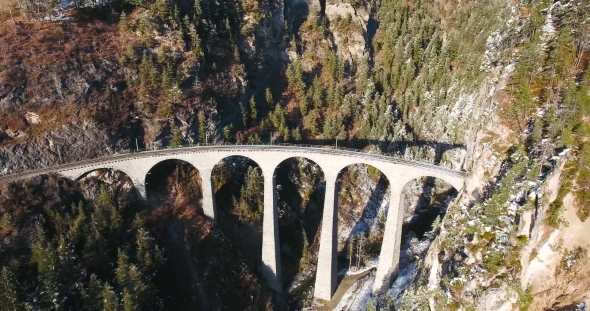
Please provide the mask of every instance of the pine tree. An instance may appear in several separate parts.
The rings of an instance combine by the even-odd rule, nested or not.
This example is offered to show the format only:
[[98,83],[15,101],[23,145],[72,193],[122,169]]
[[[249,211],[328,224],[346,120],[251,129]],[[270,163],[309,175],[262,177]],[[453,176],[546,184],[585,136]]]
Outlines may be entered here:
[[182,27],[180,18],[180,14],[178,10],[178,6],[176,5],[175,4],[171,19],[172,20],[172,24],[175,29],[179,30],[179,34],[182,36],[183,30],[182,32]]
[[320,82],[319,78],[316,76],[313,81],[311,88],[310,88],[308,97],[311,102],[316,109],[320,109],[324,106],[323,93],[323,89]]
[[118,303],[116,295],[112,287],[107,283],[105,283],[103,289],[102,302],[103,300],[103,310],[106,311],[117,311],[119,306]]
[[303,128],[309,130],[310,134],[312,137],[318,135],[316,123],[316,111],[318,110],[312,110],[308,115],[304,117],[303,122]]
[[173,124],[172,123],[171,128],[172,136],[170,140],[170,147],[173,148],[177,148],[181,146],[182,142],[182,140],[180,130],[178,127]]
[[266,102],[268,106],[268,107],[272,109],[273,105],[273,99],[272,94],[270,88],[266,88],[265,95]]
[[290,137],[290,132],[287,126],[285,125],[279,130],[282,130],[283,140],[284,141],[286,142],[289,141]]
[[12,218],[9,213],[5,213],[0,219],[0,233],[7,233],[13,230],[12,222]]
[[84,237],[83,255],[84,261],[88,263],[88,265],[98,268],[108,269],[109,263],[109,259],[105,253],[107,247],[105,239],[94,225]]
[[223,136],[225,141],[228,142],[230,139],[230,130],[228,126],[225,126],[223,129]]
[[172,68],[167,63],[162,72],[161,85],[161,89],[165,92],[170,92],[170,91],[175,83],[173,76]]
[[258,112],[256,107],[256,103],[254,97],[255,96],[251,96],[250,101],[249,99],[249,104],[251,117],[251,121],[252,123],[256,123],[257,121]]
[[119,30],[123,32],[129,30],[129,25],[126,13],[123,11],[120,16],[119,26]]
[[250,203],[254,203],[262,198],[263,188],[263,178],[261,173],[258,168],[253,166],[249,166],[246,173],[245,183],[241,190],[241,197]]
[[530,87],[527,83],[522,83],[520,88],[518,91],[516,98],[514,102],[514,113],[519,127],[522,131],[526,126],[527,121],[530,111],[533,106],[533,98],[532,93]]
[[59,283],[57,267],[57,255],[55,249],[47,239],[45,233],[39,224],[36,228],[36,240],[31,247],[31,263],[36,264],[38,273],[39,293],[39,302],[42,307],[55,310],[59,310],[62,309],[62,300],[59,288]]
[[137,310],[145,310],[151,301],[150,286],[144,281],[144,277],[141,271],[135,266],[131,265],[129,269],[129,283],[124,290],[128,295],[126,296],[130,301],[124,302],[124,306],[126,309]]
[[129,282],[129,260],[128,256],[124,253],[124,251],[119,248],[118,250],[117,271],[116,269],[115,279],[117,283],[118,286],[122,288],[127,286]]
[[0,309],[8,311],[13,311],[22,310],[22,304],[19,299],[16,287],[14,282],[12,273],[4,266],[0,272]]
[[103,311],[103,287],[98,280],[97,276],[94,274],[92,274],[89,281],[87,290],[83,296],[84,308],[85,311]]
[[192,46],[197,63],[199,63],[203,58],[204,57],[201,46],[201,41],[193,24],[189,24],[189,34],[191,38]]
[[140,80],[140,83],[139,88],[137,94],[138,94],[138,98],[142,101],[147,101],[149,95],[148,90],[149,89],[147,80]]
[[203,13],[202,12],[201,4],[201,0],[195,0],[194,5],[194,12],[195,10],[194,17],[194,21],[196,26],[198,27],[201,23]]
[[326,139],[330,139],[334,138],[334,136],[333,131],[334,133],[333,119],[330,115],[326,115],[325,118],[323,128],[323,138]]
[[299,100],[299,106],[300,112],[303,118],[304,117],[306,116],[308,112],[307,105],[307,100],[305,99],[303,100]]
[[136,237],[137,244],[136,255],[137,262],[139,263],[140,268],[144,271],[151,273],[157,269],[162,262],[162,255],[160,250],[154,242],[148,231],[143,228],[139,228],[137,232]]
[[164,21],[169,19],[170,12],[168,6],[167,2],[164,0],[157,0],[152,4],[151,8],[151,12],[152,16]]
[[562,76],[566,76],[566,70],[571,67],[575,59],[576,46],[575,41],[572,35],[572,31],[569,26],[565,26],[564,28],[560,30],[558,34],[557,39],[553,44],[553,49],[551,50],[549,63],[550,61],[554,67],[556,72]]
[[199,142],[207,143],[206,138],[207,140],[206,129],[205,116],[203,111],[200,111],[198,114],[199,134]]
[[113,239],[117,237],[120,231],[122,224],[122,220],[113,201],[111,199],[109,194],[103,186],[98,195],[93,202],[94,206],[94,212],[92,217],[97,226],[98,230],[107,237]]
[[132,296],[127,289],[124,289],[123,292],[123,310],[126,311],[134,311],[139,310]]
[[86,217],[82,201],[79,201],[77,206],[72,203],[72,210],[76,210],[76,218],[74,219],[72,224],[67,235],[70,240],[75,244],[80,241],[81,241],[86,230],[85,226],[86,224]]
[[59,239],[57,250],[57,275],[59,275],[59,291],[66,293],[76,291],[75,285],[78,281],[82,281],[81,277],[82,273],[78,266],[76,265],[77,257],[74,247],[63,235]]
[[152,259],[151,250],[152,246],[152,242],[151,238],[146,230],[141,227],[137,232],[136,236],[137,246],[137,251],[136,258],[142,269],[149,271],[154,268],[154,263]]
[[242,124],[244,129],[246,129],[248,125],[248,115],[245,107],[243,103],[240,103],[240,106],[242,118]]
[[146,55],[148,54],[144,52],[141,63],[139,67],[139,74],[140,82],[145,84],[147,86],[153,85],[157,85],[157,71],[150,56]]
[[261,142],[260,138],[258,134],[255,134],[248,137],[248,143],[255,144],[257,144]]
[[294,141],[297,142],[301,141],[301,133],[299,127],[295,127],[292,131],[292,135],[291,135]]

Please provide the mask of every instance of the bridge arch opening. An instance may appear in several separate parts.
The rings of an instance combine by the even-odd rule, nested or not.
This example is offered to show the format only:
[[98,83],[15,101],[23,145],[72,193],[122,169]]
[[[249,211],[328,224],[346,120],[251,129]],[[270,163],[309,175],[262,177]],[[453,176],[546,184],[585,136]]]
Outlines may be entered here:
[[[400,289],[395,292],[402,294],[410,283],[405,276],[415,275],[415,261],[424,259],[433,241],[438,234],[440,226],[450,204],[456,197],[459,190],[445,180],[429,176],[423,176],[409,181],[403,187],[399,201],[402,228],[400,236],[394,238],[401,240],[399,252],[394,255],[394,263],[398,264],[397,276],[389,284],[385,284],[387,288],[394,287]],[[387,243],[394,243],[394,241],[387,241]],[[396,299],[400,297],[392,297]]]
[[412,235],[421,240],[427,234],[432,230],[432,226],[438,217],[441,222],[446,214],[447,209],[451,201],[457,196],[458,192],[451,184],[442,179],[429,176],[424,176],[410,181],[403,187],[401,202],[404,209],[404,222],[402,234],[403,238],[412,231]]
[[131,177],[123,171],[111,168],[100,168],[88,171],[79,176],[75,181],[77,182],[87,198],[93,198],[99,195],[103,189],[109,193],[119,211],[125,216],[131,215],[136,209],[139,198],[137,189]]
[[261,166],[250,158],[236,155],[224,158],[213,167],[212,175],[213,186],[217,210],[216,215],[216,225],[240,250],[253,272],[261,262],[262,236],[262,227],[264,207],[264,178]]
[[292,157],[281,162],[274,170],[277,192],[277,201],[281,272],[283,287],[289,296],[289,305],[296,304],[304,298],[307,292],[313,292],[313,280],[316,274],[319,249],[319,233],[324,210],[325,182],[324,172],[318,164],[306,158],[298,157]]
[[180,206],[184,208],[196,210],[198,214],[203,215],[202,202],[203,195],[202,192],[202,180],[199,171],[190,163],[182,160],[174,159],[167,159],[156,164],[150,168],[145,177],[145,181],[146,197],[148,201],[159,205],[160,204],[170,205],[175,207]]
[[[337,183],[338,202],[337,207],[337,271],[340,276],[342,271],[353,275],[360,271],[375,267],[380,254],[389,205],[391,189],[390,182],[384,173],[371,165],[363,164],[352,164],[340,171]],[[338,279],[337,284],[342,280]]]

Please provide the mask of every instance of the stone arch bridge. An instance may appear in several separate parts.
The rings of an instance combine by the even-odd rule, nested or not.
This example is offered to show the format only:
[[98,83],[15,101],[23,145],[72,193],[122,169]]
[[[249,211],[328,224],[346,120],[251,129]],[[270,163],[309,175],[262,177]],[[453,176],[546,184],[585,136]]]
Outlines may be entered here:
[[181,160],[189,163],[197,169],[202,177],[203,201],[203,209],[205,216],[215,221],[217,213],[212,179],[212,172],[215,165],[230,156],[240,156],[249,158],[258,164],[262,170],[264,181],[264,198],[262,256],[262,275],[274,289],[281,291],[280,260],[275,169],[285,160],[296,157],[304,158],[315,162],[324,173],[326,187],[314,297],[327,300],[331,299],[336,287],[337,231],[337,193],[336,184],[339,173],[348,166],[354,164],[368,164],[378,169],[390,180],[391,194],[382,247],[377,268],[374,291],[381,290],[390,284],[392,275],[396,273],[399,261],[403,218],[402,190],[406,184],[415,179],[426,176],[439,178],[450,184],[458,191],[463,188],[465,172],[445,168],[430,164],[386,156],[339,149],[327,146],[293,145],[213,145],[148,151],[113,156],[46,168],[12,175],[0,176],[0,183],[31,177],[41,174],[54,173],[75,180],[94,170],[101,169],[111,169],[118,170],[128,175],[134,184],[140,199],[146,199],[145,179],[150,169],[162,161],[171,160]]

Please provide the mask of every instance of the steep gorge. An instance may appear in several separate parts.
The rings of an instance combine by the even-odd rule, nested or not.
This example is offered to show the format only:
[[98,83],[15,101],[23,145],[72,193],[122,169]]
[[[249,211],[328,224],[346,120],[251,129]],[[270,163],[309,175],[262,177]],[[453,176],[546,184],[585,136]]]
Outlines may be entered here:
[[[114,1],[105,6],[88,4],[69,10],[70,21],[37,22],[55,12],[42,6],[34,13],[15,3],[16,31],[7,13],[0,32],[0,114],[0,175],[142,148],[196,143],[247,142],[317,142],[361,147],[468,171],[465,188],[457,194],[432,179],[421,180],[406,187],[404,230],[400,269],[391,289],[377,296],[370,296],[371,273],[352,285],[337,308],[401,310],[434,309],[538,310],[568,308],[590,299],[587,289],[587,230],[590,150],[588,146],[590,7],[588,1],[385,1],[200,1],[189,3],[181,1]],[[248,179],[257,180],[257,171],[244,161],[232,160],[216,173],[218,197],[224,215],[221,227],[212,227],[199,217],[198,175],[181,166],[155,171],[151,183],[160,194],[158,211],[166,216],[158,228],[162,243],[172,243],[176,254],[169,259],[191,273],[177,276],[186,284],[197,282],[199,286],[166,292],[169,297],[200,297],[185,304],[210,308],[232,301],[236,309],[259,308],[272,301],[255,269],[260,255],[246,250],[260,248],[260,190],[254,181],[246,198],[243,191]],[[322,175],[300,158],[279,168],[281,248],[286,302],[290,309],[317,308],[311,300],[323,198]],[[351,167],[339,176],[339,272],[344,273],[376,264],[383,212],[388,209],[387,181],[367,167]],[[207,264],[222,254],[242,258],[231,269],[236,273],[218,285],[206,276],[219,273],[220,266]],[[92,201],[101,187],[92,180],[76,196]],[[202,284],[215,284],[216,297],[240,296],[240,300],[207,300],[209,293]],[[42,196],[44,190],[30,194],[42,202],[22,200],[21,209],[52,200]],[[113,192],[127,191],[118,178],[105,175]],[[225,293],[221,287],[234,281],[244,286]],[[363,251],[357,245],[370,241]]]

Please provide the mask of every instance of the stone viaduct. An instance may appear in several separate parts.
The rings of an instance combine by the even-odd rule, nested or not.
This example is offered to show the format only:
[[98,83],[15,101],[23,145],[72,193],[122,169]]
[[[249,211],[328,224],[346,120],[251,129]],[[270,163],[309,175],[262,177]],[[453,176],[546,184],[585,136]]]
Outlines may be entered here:
[[444,168],[429,164],[385,156],[317,146],[309,147],[290,145],[217,145],[148,151],[101,158],[0,177],[0,183],[47,173],[54,173],[75,180],[94,170],[107,168],[121,171],[129,176],[134,184],[140,199],[146,199],[145,182],[146,176],[152,167],[165,160],[180,160],[190,163],[198,170],[202,179],[203,199],[203,209],[205,216],[215,222],[216,216],[216,209],[212,175],[213,168],[225,158],[233,156],[242,156],[251,159],[260,166],[264,179],[264,199],[262,257],[262,275],[275,290],[282,290],[280,258],[275,170],[286,159],[297,157],[305,158],[316,163],[324,173],[326,187],[314,297],[327,300],[331,299],[336,287],[337,233],[337,177],[342,170],[352,164],[368,164],[380,170],[390,182],[391,194],[382,247],[377,268],[374,291],[378,291],[389,285],[392,277],[397,271],[399,260],[403,218],[402,190],[407,183],[415,179],[426,176],[439,178],[449,183],[458,191],[463,188],[464,172]]

